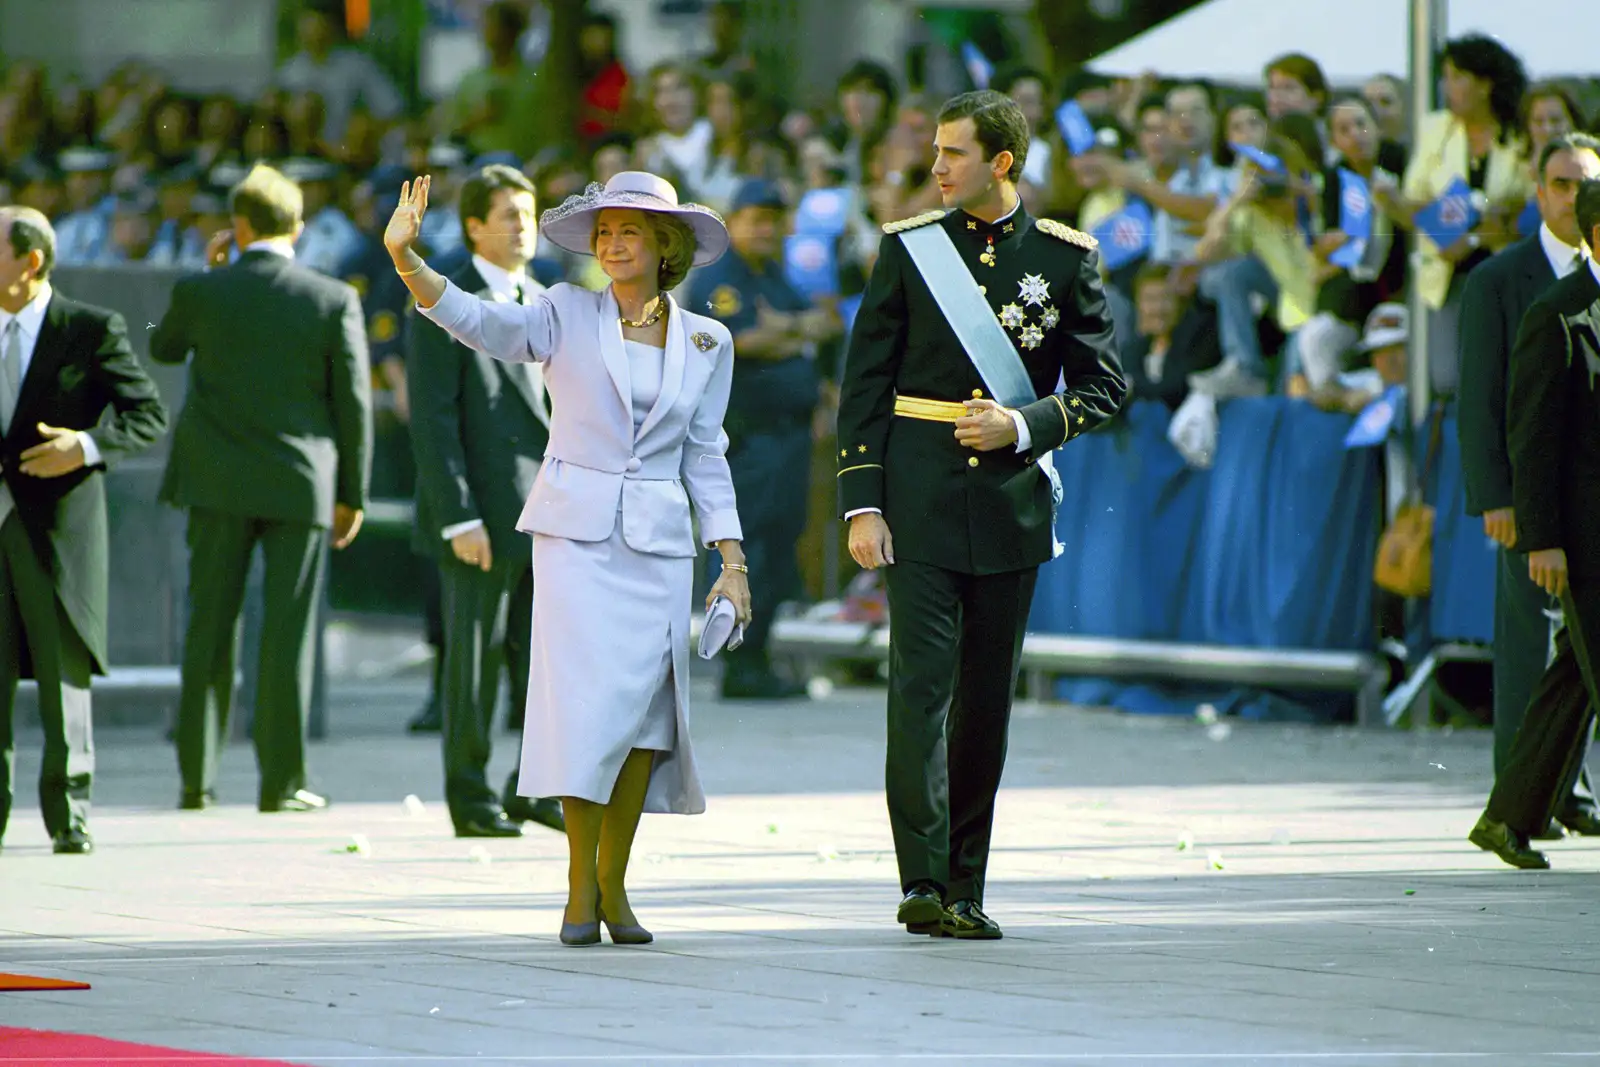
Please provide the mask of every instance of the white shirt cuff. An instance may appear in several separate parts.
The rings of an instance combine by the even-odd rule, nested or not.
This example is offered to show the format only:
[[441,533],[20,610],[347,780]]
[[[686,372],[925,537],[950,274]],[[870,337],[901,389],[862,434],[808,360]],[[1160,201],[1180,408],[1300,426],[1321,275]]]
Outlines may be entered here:
[[1031,434],[1025,419],[1019,410],[1007,409],[1007,413],[1015,425],[1018,439],[1016,449],[1018,453],[1031,451]]
[[864,514],[881,514],[881,509],[877,508],[862,508],[852,510],[845,513],[844,519],[847,521],[857,515]]
[[485,526],[482,519],[474,519],[444,527],[441,533],[443,540],[450,541],[463,534]]
[[89,467],[99,466],[103,463],[103,458],[96,443],[87,431],[78,431],[77,436],[84,456],[84,466]]

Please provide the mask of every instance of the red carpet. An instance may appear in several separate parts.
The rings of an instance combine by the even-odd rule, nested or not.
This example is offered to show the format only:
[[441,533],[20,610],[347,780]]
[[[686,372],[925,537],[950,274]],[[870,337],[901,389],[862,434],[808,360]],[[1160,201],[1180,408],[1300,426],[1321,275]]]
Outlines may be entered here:
[[297,1067],[286,1062],[234,1057],[178,1050],[111,1040],[90,1036],[0,1027],[0,1065],[7,1067],[57,1067],[64,1064],[102,1065],[139,1064],[155,1067],[170,1065],[209,1065],[213,1067]]
[[89,985],[84,983],[16,974],[0,973],[0,992],[9,991],[37,991],[90,989]]

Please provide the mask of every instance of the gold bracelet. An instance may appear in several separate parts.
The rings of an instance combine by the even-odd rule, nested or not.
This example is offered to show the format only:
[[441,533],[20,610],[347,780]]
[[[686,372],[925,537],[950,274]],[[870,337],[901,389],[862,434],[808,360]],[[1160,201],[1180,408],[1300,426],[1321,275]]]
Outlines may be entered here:
[[721,565],[723,570],[727,570],[747,574],[749,570],[747,564],[737,563],[729,563],[725,562]]
[[419,273],[427,267],[426,260],[420,262],[418,267],[409,271],[397,271],[398,276],[403,278],[412,276]]

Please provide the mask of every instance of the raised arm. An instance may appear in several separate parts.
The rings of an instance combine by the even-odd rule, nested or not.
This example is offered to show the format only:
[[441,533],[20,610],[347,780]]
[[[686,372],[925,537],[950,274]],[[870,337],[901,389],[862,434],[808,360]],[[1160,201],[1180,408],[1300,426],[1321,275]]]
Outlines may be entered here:
[[530,362],[546,360],[556,346],[557,323],[553,305],[544,293],[531,305],[494,302],[468,295],[428,265],[415,250],[428,200],[431,178],[425,175],[404,184],[397,206],[387,227],[383,240],[399,275],[415,299],[417,310],[469,347],[506,362]]

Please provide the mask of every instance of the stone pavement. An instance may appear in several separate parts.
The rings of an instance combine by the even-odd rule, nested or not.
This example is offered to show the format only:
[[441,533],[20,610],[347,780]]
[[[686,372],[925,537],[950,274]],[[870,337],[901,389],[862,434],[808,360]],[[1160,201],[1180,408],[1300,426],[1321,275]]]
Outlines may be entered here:
[[564,892],[564,841],[537,828],[521,841],[456,841],[443,811],[437,741],[400,733],[423,690],[405,677],[339,685],[334,739],[315,747],[314,765],[335,806],[322,815],[257,815],[250,749],[229,751],[220,809],[179,814],[172,751],[149,729],[102,732],[93,857],[52,857],[30,798],[38,737],[20,736],[20,801],[0,858],[0,969],[89,980],[91,992],[0,995],[0,1023],[312,1064],[713,1063],[1411,1064],[1465,1060],[1505,1066],[1600,1060],[1600,843],[1554,843],[1555,872],[1512,872],[1464,842],[1488,784],[1489,736],[1230,724],[1232,730],[1047,705],[1018,708],[986,902],[1008,935],[1001,943],[965,944],[910,937],[891,922],[898,889],[881,793],[882,692],[863,688],[804,706],[719,705],[698,685],[695,737],[712,804],[703,818],[647,817],[635,854],[632,901],[659,941],[647,949],[564,949],[555,939]]

